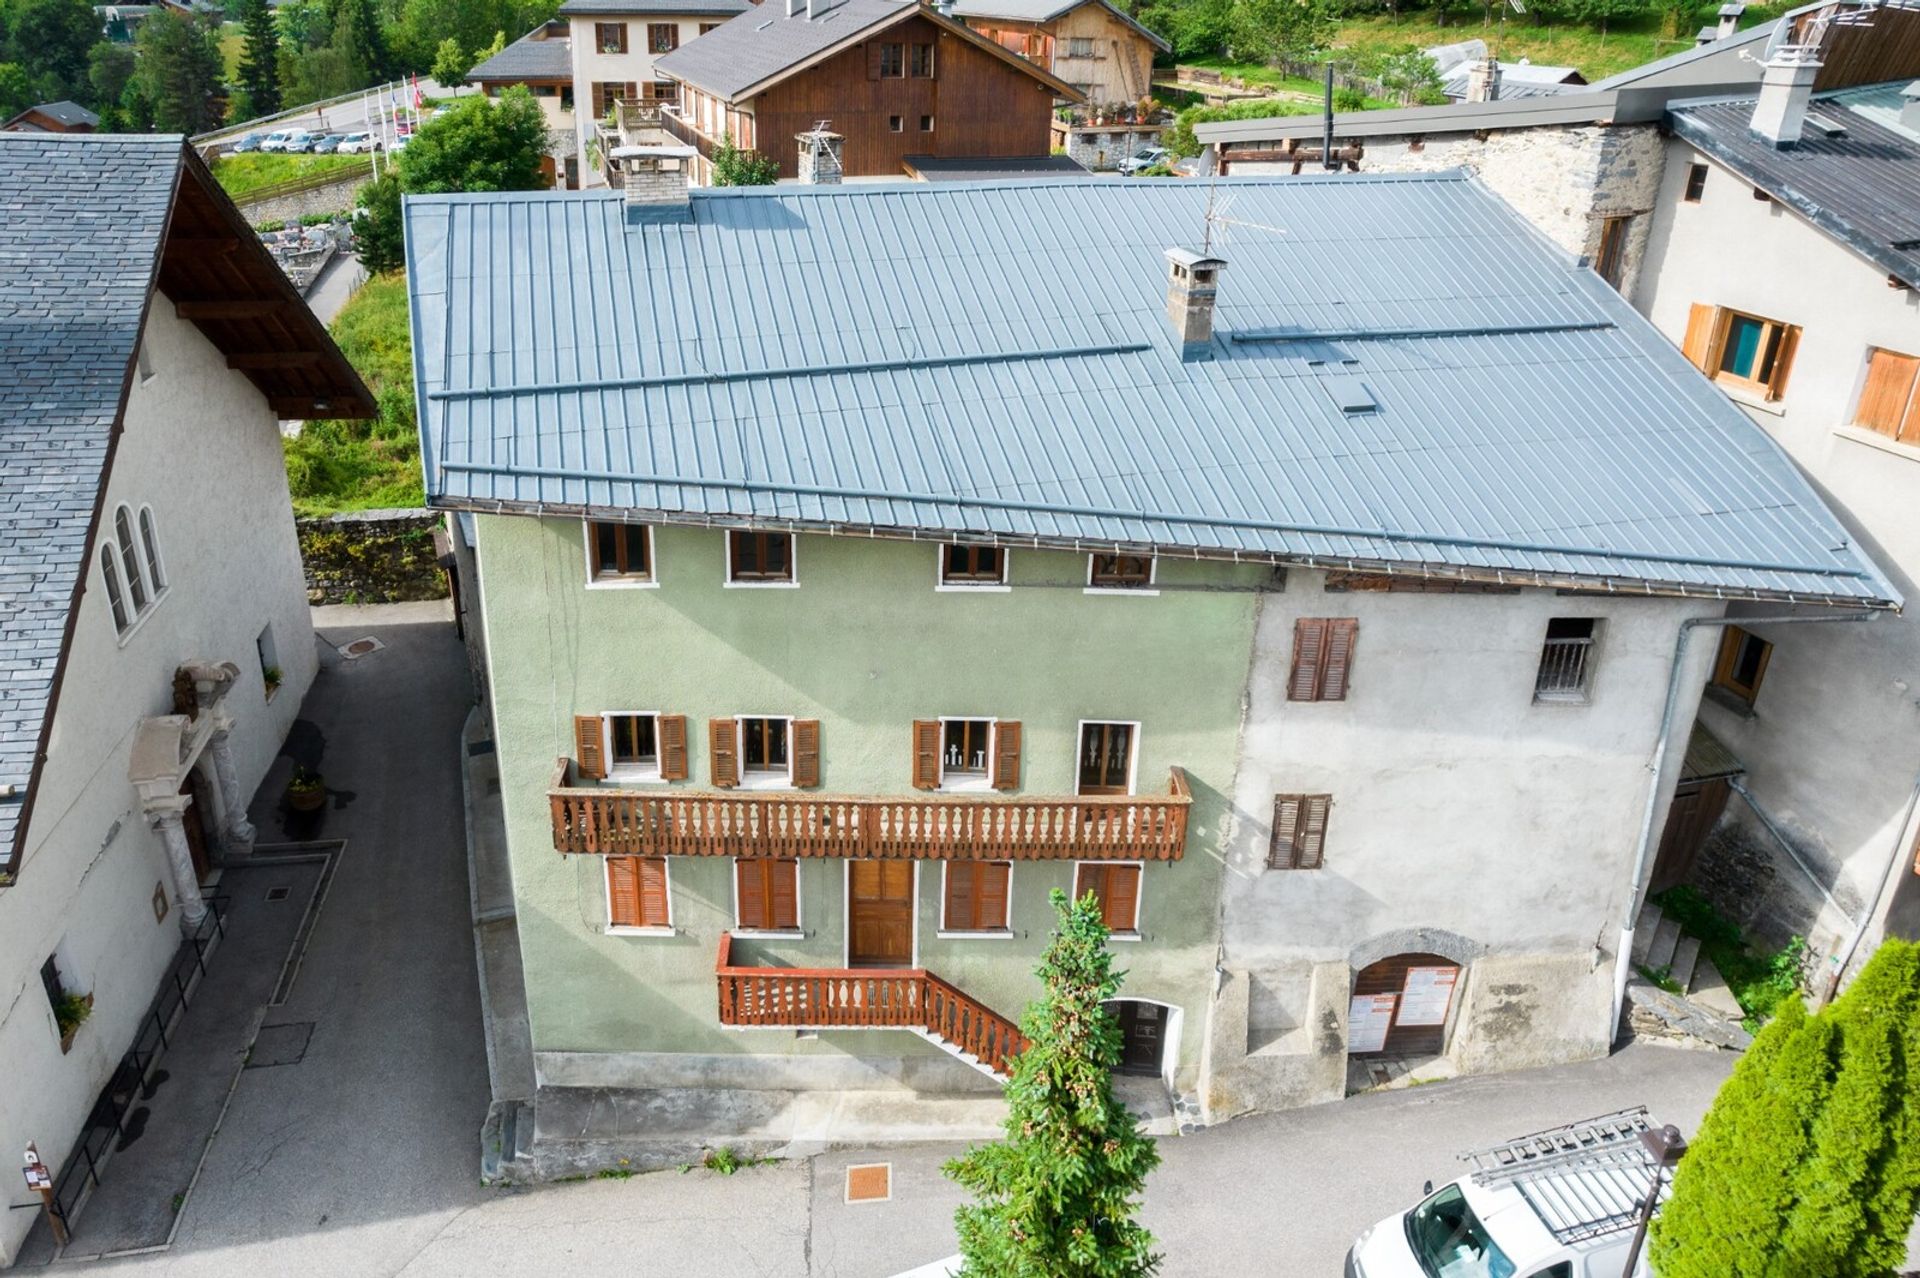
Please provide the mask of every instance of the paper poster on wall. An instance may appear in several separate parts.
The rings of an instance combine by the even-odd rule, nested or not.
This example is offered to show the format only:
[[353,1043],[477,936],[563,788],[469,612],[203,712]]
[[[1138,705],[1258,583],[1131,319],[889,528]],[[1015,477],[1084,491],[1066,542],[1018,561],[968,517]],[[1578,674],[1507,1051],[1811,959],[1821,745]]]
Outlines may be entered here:
[[1386,994],[1354,996],[1350,1001],[1349,1024],[1349,1052],[1374,1052],[1384,1049],[1388,1029],[1392,1025],[1397,996],[1390,993]]
[[1445,1024],[1459,972],[1454,967],[1416,967],[1408,969],[1397,1024],[1404,1026],[1437,1026]]

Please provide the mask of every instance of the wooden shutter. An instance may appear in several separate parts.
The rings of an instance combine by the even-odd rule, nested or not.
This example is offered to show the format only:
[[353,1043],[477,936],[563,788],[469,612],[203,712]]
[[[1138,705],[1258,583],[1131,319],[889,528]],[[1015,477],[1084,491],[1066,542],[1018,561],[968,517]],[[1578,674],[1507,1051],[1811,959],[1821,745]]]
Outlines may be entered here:
[[711,719],[709,723],[710,783],[718,788],[730,788],[738,785],[738,734],[736,721],[730,719]]
[[633,864],[636,871],[638,912],[642,927],[670,927],[670,912],[668,899],[667,864],[664,857],[635,858]]
[[1716,307],[1697,303],[1691,306],[1685,335],[1682,347],[1685,357],[1698,368],[1711,375],[1711,351],[1718,313]]
[[1779,400],[1784,394],[1801,331],[1798,326],[1783,325],[1781,338],[1767,386],[1767,399]]
[[641,926],[643,914],[636,868],[639,859],[624,857],[609,857],[606,862],[609,906],[609,921],[612,926]]
[[936,789],[939,784],[940,725],[938,721],[913,721],[912,784],[915,789]]
[[1357,634],[1357,618],[1340,618],[1327,621],[1326,643],[1322,673],[1321,700],[1344,700],[1347,694],[1354,647]]
[[868,42],[866,46],[867,60],[867,79],[876,80],[880,79],[881,65],[881,42],[876,40]]
[[1299,828],[1300,806],[1299,795],[1275,795],[1267,868],[1282,869],[1293,868]]
[[1021,740],[1021,724],[1017,721],[998,721],[994,728],[994,762],[992,784],[996,790],[1013,790],[1019,787]]
[[776,929],[793,929],[798,927],[798,906],[797,861],[788,859],[766,861],[768,884],[767,895],[772,927]]
[[1329,795],[1275,795],[1268,861],[1268,867],[1276,869],[1317,869],[1323,866],[1325,834],[1331,799]]
[[598,715],[576,715],[574,722],[577,771],[582,778],[601,779],[606,776],[605,757],[602,733],[602,721]]
[[1006,862],[951,862],[947,864],[943,928],[955,931],[978,931],[1004,929],[1008,926],[1008,891],[1011,865]]
[[978,873],[974,909],[975,926],[982,929],[1003,929],[1009,927],[1008,910],[1008,894],[1011,866],[1007,861],[976,864]]
[[1103,918],[1110,931],[1128,931],[1136,929],[1141,867],[1126,865],[1110,865],[1105,867],[1106,892],[1103,897]]
[[1920,358],[1882,349],[1871,351],[1866,379],[1854,419],[1856,423],[1896,439],[1920,435],[1920,399],[1914,395],[1916,378],[1920,373]]
[[1099,896],[1101,885],[1099,881],[1102,868],[1097,865],[1082,863],[1077,867],[1073,897],[1076,902],[1085,897],[1090,891]]
[[688,776],[687,720],[685,715],[661,715],[658,719],[659,752],[661,777],[667,781],[685,780]]
[[796,788],[817,787],[820,783],[820,721],[808,719],[792,721],[792,783]]
[[1288,689],[1288,700],[1301,701],[1316,700],[1320,681],[1321,658],[1326,638],[1326,623],[1324,619],[1303,618],[1296,621],[1293,657]]
[[974,926],[976,896],[975,891],[975,864],[965,862],[949,862],[946,867],[946,886],[943,917],[943,926],[949,930],[971,930]]
[[737,926],[745,930],[770,930],[767,902],[765,860],[743,858],[736,861]]

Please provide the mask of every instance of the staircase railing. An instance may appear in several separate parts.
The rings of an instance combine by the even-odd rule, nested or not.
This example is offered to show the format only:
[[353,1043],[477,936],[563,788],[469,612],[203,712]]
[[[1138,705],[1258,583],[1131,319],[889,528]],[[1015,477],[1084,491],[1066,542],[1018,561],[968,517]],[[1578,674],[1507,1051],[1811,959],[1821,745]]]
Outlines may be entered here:
[[923,1030],[974,1057],[1003,1078],[1009,1073],[1011,1059],[1028,1044],[1015,1023],[926,969],[810,969],[739,966],[731,962],[731,933],[721,934],[716,970],[720,1022],[727,1025],[809,1029],[894,1028]]

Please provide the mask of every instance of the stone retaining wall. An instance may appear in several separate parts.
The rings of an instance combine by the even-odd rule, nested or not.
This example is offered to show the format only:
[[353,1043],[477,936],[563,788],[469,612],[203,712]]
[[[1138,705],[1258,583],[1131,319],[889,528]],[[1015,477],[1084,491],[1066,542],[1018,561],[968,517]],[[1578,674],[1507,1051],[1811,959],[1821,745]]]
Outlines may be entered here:
[[365,173],[357,172],[341,180],[300,192],[250,201],[242,199],[235,202],[250,225],[273,221],[296,222],[303,216],[351,211],[359,188],[371,180]]
[[435,533],[442,523],[439,512],[417,509],[347,512],[324,518],[296,520],[310,604],[410,602],[443,598],[448,593],[445,573],[439,565]]

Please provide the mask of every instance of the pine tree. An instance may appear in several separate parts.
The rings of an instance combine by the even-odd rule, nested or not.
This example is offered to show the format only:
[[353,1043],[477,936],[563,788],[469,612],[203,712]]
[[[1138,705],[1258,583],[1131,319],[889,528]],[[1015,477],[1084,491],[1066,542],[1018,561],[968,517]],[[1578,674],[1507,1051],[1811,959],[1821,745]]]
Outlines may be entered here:
[[160,9],[143,23],[136,40],[136,68],[131,87],[160,131],[193,134],[213,128],[222,119],[223,64],[210,22]]
[[247,96],[253,116],[272,115],[281,109],[279,78],[279,36],[273,11],[267,0],[240,0],[236,13],[244,32],[244,48],[238,69],[239,81]]
[[1885,941],[1836,1006],[1851,1013],[1855,1004],[1884,1018],[1889,1023],[1893,1060],[1887,1082],[1889,1097],[1886,1141],[1872,1173],[1873,1182],[1865,1206],[1865,1230],[1841,1271],[1846,1276],[1884,1275],[1900,1269],[1905,1261],[1907,1236],[1920,1205],[1920,1000],[1920,944]]
[[1075,903],[1056,889],[1051,896],[1059,919],[1038,973],[1045,991],[1026,1011],[1021,1025],[1030,1045],[1014,1059],[1008,1090],[1007,1140],[973,1149],[947,1165],[946,1173],[972,1192],[976,1201],[957,1210],[964,1278],[1145,1278],[1159,1267],[1151,1234],[1134,1219],[1147,1175],[1160,1161],[1152,1139],[1140,1133],[1135,1117],[1112,1095],[1111,1072],[1120,1059],[1121,1039],[1116,1019],[1103,1005],[1117,993],[1123,974],[1114,971],[1099,908],[1092,894]]

